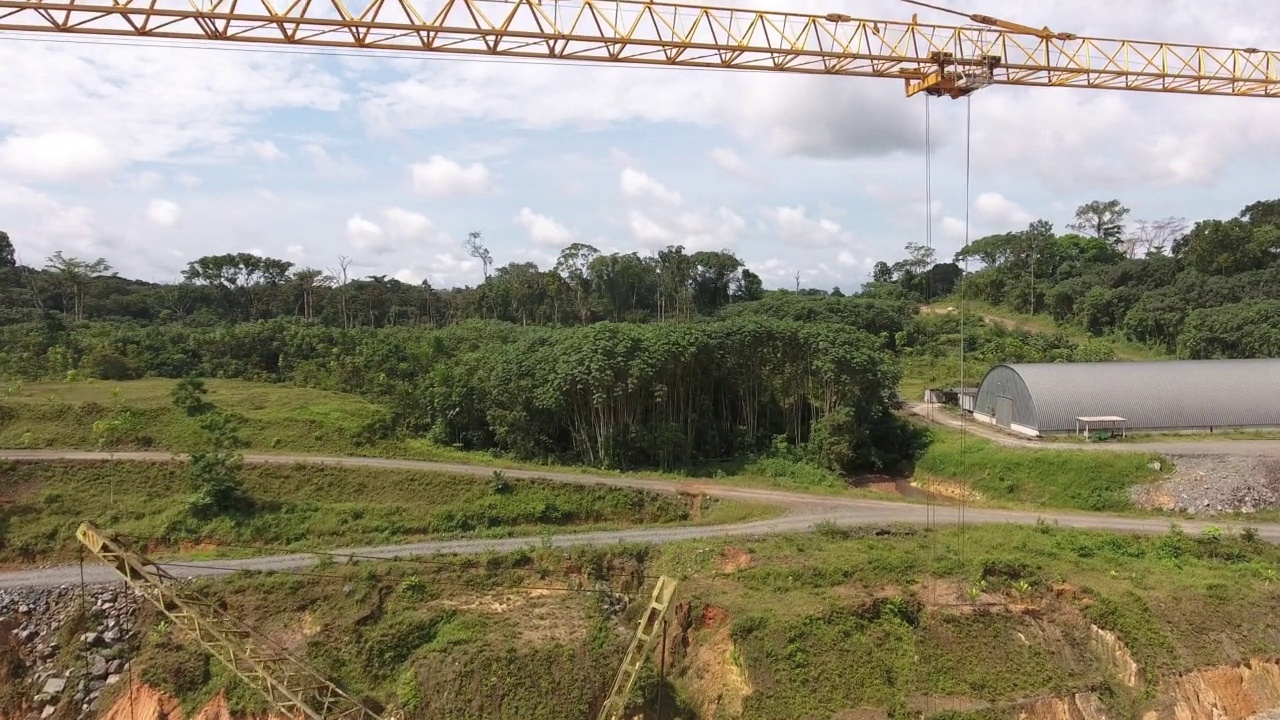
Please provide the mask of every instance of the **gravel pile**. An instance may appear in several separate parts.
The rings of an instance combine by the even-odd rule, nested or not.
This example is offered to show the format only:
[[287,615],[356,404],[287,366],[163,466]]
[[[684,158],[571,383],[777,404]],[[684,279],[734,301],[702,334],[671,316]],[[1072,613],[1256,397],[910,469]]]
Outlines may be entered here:
[[[132,591],[122,588],[90,587],[82,599],[79,587],[65,585],[56,588],[0,590],[0,619],[10,621],[19,644],[19,655],[32,697],[32,707],[41,719],[50,718],[62,704],[77,709],[80,717],[85,718],[106,689],[121,681],[128,669],[128,654],[140,600]],[[88,631],[70,639],[61,638],[63,628],[83,604],[89,615]]]
[[1161,482],[1133,487],[1131,497],[1137,507],[1200,514],[1251,513],[1266,509],[1280,508],[1280,460],[1275,458],[1230,456],[1170,456],[1176,468],[1172,475]]

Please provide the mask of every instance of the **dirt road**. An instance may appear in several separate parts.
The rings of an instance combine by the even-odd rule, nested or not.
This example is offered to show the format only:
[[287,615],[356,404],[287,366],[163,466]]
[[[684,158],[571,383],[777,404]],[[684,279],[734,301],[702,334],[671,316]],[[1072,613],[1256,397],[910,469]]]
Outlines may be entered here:
[[[550,542],[553,546],[606,545],[621,542],[660,543],[717,537],[762,535],[805,531],[826,520],[843,525],[887,525],[897,523],[926,523],[927,506],[907,503],[812,495],[784,491],[743,488],[707,483],[681,482],[636,478],[504,469],[509,478],[541,478],[581,485],[606,485],[664,492],[699,492],[710,496],[785,506],[788,512],[779,518],[731,525],[669,528],[647,528],[619,531],[561,534],[548,537],[442,541],[341,549],[334,553],[383,558],[506,551]],[[990,523],[1035,524],[1039,519],[1069,527],[1139,533],[1160,533],[1168,530],[1170,521],[1081,513],[1018,511],[967,508],[964,512],[965,523]],[[405,469],[486,476],[494,470],[490,467],[420,461],[353,457],[246,454],[246,463],[327,464]],[[317,555],[301,553],[244,559],[192,562],[166,566],[177,577],[216,575],[242,570],[282,570],[303,568],[316,563]],[[43,587],[80,583],[80,568],[76,565],[0,573],[0,588]],[[0,459],[29,460],[107,460],[106,452],[0,451]],[[84,581],[91,583],[116,582],[114,571],[97,564],[84,565]],[[166,461],[179,457],[169,453],[116,453],[115,458],[136,461]],[[934,522],[942,526],[959,522],[958,508],[936,507]],[[1280,544],[1280,525],[1259,526],[1260,538]],[[1212,522],[1179,522],[1188,532],[1198,533],[1210,526]]]

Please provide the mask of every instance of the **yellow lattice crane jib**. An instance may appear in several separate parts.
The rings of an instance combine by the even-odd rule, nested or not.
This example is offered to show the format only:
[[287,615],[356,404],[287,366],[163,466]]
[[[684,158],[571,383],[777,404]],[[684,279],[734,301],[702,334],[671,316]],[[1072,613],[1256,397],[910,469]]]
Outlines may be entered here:
[[597,720],[620,720],[636,678],[645,660],[651,651],[671,603],[678,583],[675,579],[664,575],[657,580],[649,603],[642,614],[639,624],[618,671],[609,694],[602,705]]
[[[0,0],[0,32],[33,32],[323,48],[352,48],[530,59],[892,78],[906,83],[907,92],[959,97],[987,85],[1071,87],[1208,95],[1280,97],[1280,53],[1256,49],[1084,37],[1022,25],[979,14],[957,13],[973,24],[957,26],[906,21],[861,19],[840,13],[820,15],[638,0],[356,0],[357,5],[337,0]],[[908,1],[938,10],[954,12],[914,0]]]
[[77,529],[77,538],[93,554],[116,570],[133,589],[148,600],[173,623],[263,696],[275,710],[287,717],[305,720],[384,720],[380,716],[349,696],[285,648],[189,589],[180,587],[174,577],[163,568],[132,548],[127,540],[110,531],[103,531],[86,521]]

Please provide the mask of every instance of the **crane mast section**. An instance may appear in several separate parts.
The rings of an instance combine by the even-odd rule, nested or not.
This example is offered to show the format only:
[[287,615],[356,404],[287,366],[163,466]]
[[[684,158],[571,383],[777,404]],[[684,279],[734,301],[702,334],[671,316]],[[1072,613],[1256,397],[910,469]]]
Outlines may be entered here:
[[1280,97],[1280,52],[1069,36],[1047,36],[982,25],[956,26],[853,18],[842,14],[814,15],[626,0],[357,0],[357,5],[331,0],[0,0],[0,30],[337,48],[357,48],[530,59],[571,60],[638,65],[770,71],[805,74],[897,78],[905,82],[908,94],[936,91],[937,83],[975,73],[984,75],[981,84],[1074,87],[1191,94],[1264,97]]

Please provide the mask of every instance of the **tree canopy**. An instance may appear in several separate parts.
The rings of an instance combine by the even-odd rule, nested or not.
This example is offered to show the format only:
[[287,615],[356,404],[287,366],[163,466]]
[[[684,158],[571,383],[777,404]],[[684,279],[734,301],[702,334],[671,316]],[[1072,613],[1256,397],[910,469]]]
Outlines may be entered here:
[[[1057,234],[1049,223],[1039,219],[1022,230],[1012,230],[976,239],[957,254],[956,263],[976,262],[981,265],[962,282],[967,297],[1027,314],[1042,314],[1100,337],[1115,336],[1190,358],[1276,356],[1266,328],[1280,327],[1280,315],[1274,302],[1280,299],[1280,199],[1254,202],[1230,219],[1205,219],[1190,226],[1181,217],[1128,222],[1129,211],[1119,200],[1089,202],[1079,208],[1067,234]],[[898,264],[879,263],[875,271],[877,282],[896,282],[927,300]],[[916,254],[908,247],[908,266]],[[1248,323],[1261,325],[1255,333]]]

